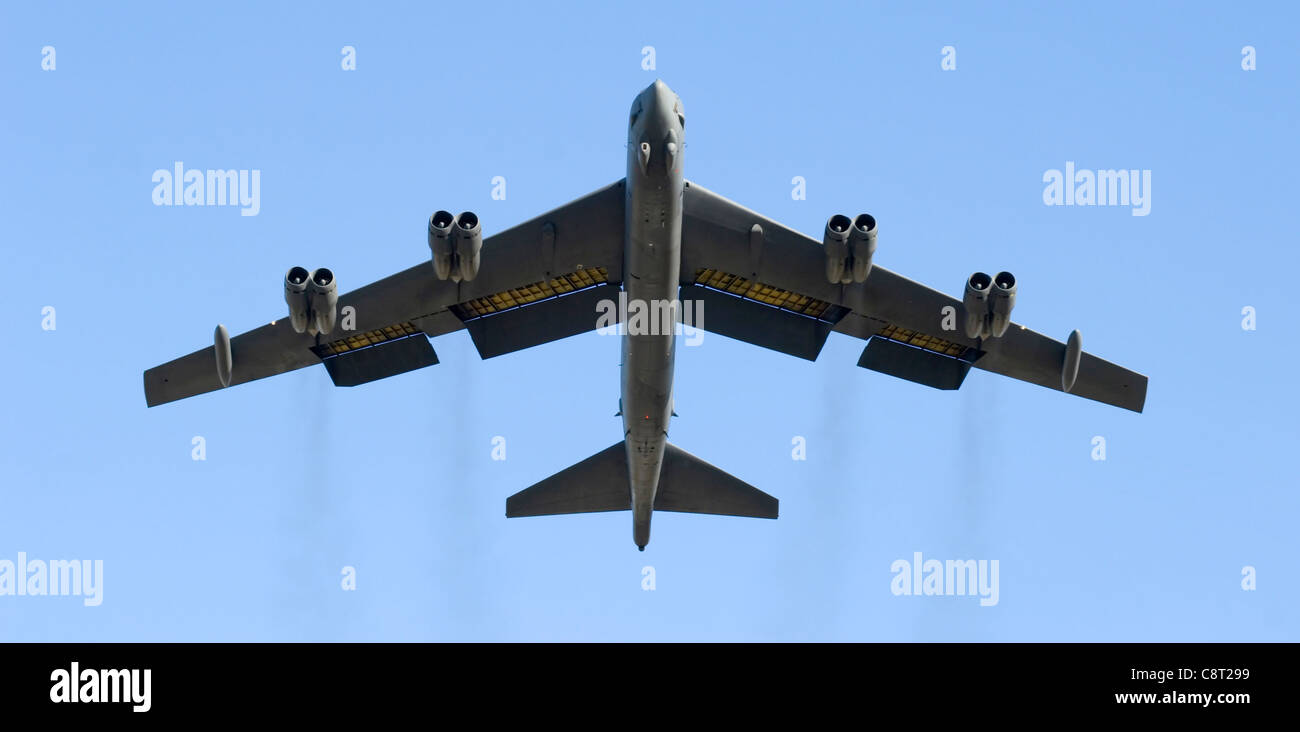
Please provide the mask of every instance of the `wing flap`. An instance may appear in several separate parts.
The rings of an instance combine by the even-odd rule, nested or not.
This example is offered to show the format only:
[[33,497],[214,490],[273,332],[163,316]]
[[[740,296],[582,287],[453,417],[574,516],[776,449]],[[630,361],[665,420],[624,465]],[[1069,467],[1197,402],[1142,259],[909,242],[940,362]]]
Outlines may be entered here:
[[970,363],[957,358],[880,337],[871,337],[859,360],[858,366],[941,390],[955,390],[959,388],[970,368]]
[[323,360],[324,364],[335,386],[348,387],[360,385],[437,364],[439,360],[426,335],[421,332],[413,334],[368,347],[344,352]]
[[603,300],[618,300],[618,288],[608,284],[599,284],[577,291],[552,297],[465,321],[465,325],[481,357],[486,359],[594,330],[598,322],[598,304]]
[[833,327],[832,323],[698,285],[683,285],[679,296],[683,302],[698,301],[703,306],[695,310],[705,315],[694,326],[732,338],[815,362]]

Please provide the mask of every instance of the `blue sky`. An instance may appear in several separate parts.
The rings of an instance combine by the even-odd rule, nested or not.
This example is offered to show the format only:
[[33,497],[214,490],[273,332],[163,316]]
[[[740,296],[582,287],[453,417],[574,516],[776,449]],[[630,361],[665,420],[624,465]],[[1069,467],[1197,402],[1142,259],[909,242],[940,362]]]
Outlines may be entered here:
[[[0,559],[103,559],[103,604],[86,608],[78,598],[0,596],[0,640],[1299,640],[1295,457],[1296,204],[1297,12],[1290,4],[859,4],[534,5],[530,3],[274,6],[223,3],[221,12],[172,4],[7,6],[0,13],[3,251],[0,465]],[[284,314],[280,280],[288,266],[331,267],[346,291],[428,259],[423,226],[435,208],[477,211],[489,235],[622,177],[627,106],[657,76],[681,95],[687,111],[686,177],[814,236],[831,213],[869,211],[881,222],[877,263],[953,294],[972,271],[1014,271],[1020,283],[1016,320],[1062,340],[1077,327],[1088,350],[1151,377],[1141,416],[976,370],[959,392],[939,392],[856,367],[863,343],[836,334],[813,364],[712,335],[679,355],[672,442],[781,498],[779,521],[656,513],[651,546],[636,552],[628,513],[505,520],[506,496],[617,441],[618,341],[592,334],[481,362],[464,332],[434,339],[441,365],[354,389],[336,389],[320,367],[146,410],[140,372],[208,344],[217,322],[237,334]],[[1152,170],[1152,209],[1044,206],[1042,174],[1070,161],[1080,168]],[[261,171],[260,210],[152,205],[152,172],[174,165]],[[1000,598],[894,596],[890,564],[920,551],[926,558],[999,560]],[[490,460],[493,436],[506,437],[507,460]],[[340,589],[342,567],[356,568],[357,589]],[[793,437],[807,439],[807,461],[791,459]],[[506,200],[491,199],[492,177],[507,178]],[[792,200],[792,177],[806,178],[807,200]],[[206,461],[191,460],[193,436],[206,439]],[[356,48],[356,71],[339,68],[346,45]],[[1257,70],[1241,69],[1245,45],[1256,48]],[[956,70],[941,70],[943,46],[955,48]],[[1241,328],[1245,306],[1256,308],[1257,331]],[[1094,436],[1106,438],[1106,461],[1092,460]],[[1241,589],[1245,566],[1256,568],[1257,590]],[[42,330],[43,307],[55,307],[56,330]],[[45,45],[55,47],[55,70],[41,70]],[[642,590],[644,566],[655,567],[656,589]],[[655,70],[642,69],[644,46],[655,47]]]

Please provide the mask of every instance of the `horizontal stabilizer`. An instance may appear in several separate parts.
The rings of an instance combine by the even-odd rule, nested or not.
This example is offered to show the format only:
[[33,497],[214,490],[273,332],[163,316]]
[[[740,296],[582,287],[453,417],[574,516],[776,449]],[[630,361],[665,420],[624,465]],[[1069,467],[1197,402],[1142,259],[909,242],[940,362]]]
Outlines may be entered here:
[[654,510],[776,519],[778,515],[779,500],[685,451],[667,443]]
[[[631,503],[625,443],[619,442],[585,460],[509,497],[506,508],[506,517],[518,517],[629,510]],[[665,450],[654,509],[665,511],[777,519],[778,500],[669,443]]]
[[971,366],[968,361],[874,335],[869,341],[858,362],[858,366],[942,390],[956,390],[961,386]]
[[506,504],[506,517],[519,517],[627,510],[632,507],[624,442],[620,442],[509,497]]

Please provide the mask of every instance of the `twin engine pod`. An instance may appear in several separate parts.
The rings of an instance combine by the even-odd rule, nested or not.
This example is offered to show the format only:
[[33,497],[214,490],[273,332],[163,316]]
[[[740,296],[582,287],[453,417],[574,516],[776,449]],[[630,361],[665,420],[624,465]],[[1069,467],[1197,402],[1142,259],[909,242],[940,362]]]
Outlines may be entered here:
[[826,275],[829,282],[836,284],[862,283],[866,280],[870,272],[872,258],[876,249],[877,233],[876,220],[868,214],[861,214],[852,220],[840,213],[827,220],[823,241],[826,264]]
[[334,329],[337,318],[337,288],[334,276],[329,269],[320,268],[310,273],[302,267],[293,267],[286,274],[284,284],[284,294],[292,327],[298,333],[327,334]]
[[434,272],[440,280],[469,281],[475,278],[479,269],[482,237],[479,219],[474,213],[466,211],[455,217],[449,212],[440,210],[431,216],[428,229],[428,242],[431,250]]
[[994,278],[982,272],[975,272],[967,281],[963,298],[963,304],[966,314],[964,331],[968,338],[978,338],[1001,337],[1010,325],[1010,316],[1014,306],[1017,287],[1015,278],[1010,272],[1000,272]]

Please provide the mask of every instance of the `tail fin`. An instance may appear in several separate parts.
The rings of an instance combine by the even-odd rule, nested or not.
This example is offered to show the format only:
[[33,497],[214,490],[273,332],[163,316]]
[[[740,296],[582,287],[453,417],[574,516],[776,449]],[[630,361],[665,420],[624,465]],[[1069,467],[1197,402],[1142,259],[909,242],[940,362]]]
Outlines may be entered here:
[[779,500],[672,444],[667,443],[654,510],[774,519],[778,517]]
[[631,498],[624,442],[620,442],[509,497],[506,503],[506,517],[519,517],[627,510],[631,509]]
[[[519,517],[627,510],[632,507],[625,447],[622,441],[507,498],[506,517]],[[671,444],[666,444],[654,510],[776,519],[778,515],[779,500]]]

